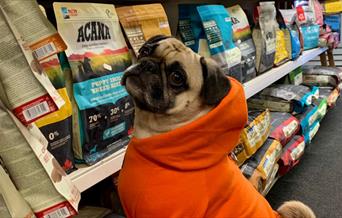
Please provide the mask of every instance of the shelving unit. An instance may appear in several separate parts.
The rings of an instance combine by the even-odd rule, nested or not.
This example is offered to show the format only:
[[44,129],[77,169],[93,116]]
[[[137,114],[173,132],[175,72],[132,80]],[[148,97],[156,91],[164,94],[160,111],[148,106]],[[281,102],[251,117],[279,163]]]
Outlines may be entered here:
[[[81,168],[74,172],[69,175],[69,176],[81,192],[82,192],[104,179],[120,170],[124,159],[126,148],[123,148],[115,153],[92,166],[85,167]],[[245,93],[247,98],[251,97],[270,85],[298,67],[308,62],[327,50],[326,48],[316,48],[304,52],[298,59],[294,61],[290,61],[281,66],[272,69],[250,81],[244,84]]]

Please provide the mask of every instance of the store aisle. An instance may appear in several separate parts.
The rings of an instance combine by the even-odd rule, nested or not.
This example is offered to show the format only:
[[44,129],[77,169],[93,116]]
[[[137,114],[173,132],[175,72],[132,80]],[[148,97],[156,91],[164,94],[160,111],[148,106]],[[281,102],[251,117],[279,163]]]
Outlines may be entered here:
[[313,141],[307,148],[300,164],[279,180],[271,190],[267,197],[273,208],[276,208],[284,201],[292,199],[299,200],[304,202],[312,207],[318,218],[338,218],[342,217],[342,99],[339,99],[335,108],[329,111],[321,123],[321,127]]

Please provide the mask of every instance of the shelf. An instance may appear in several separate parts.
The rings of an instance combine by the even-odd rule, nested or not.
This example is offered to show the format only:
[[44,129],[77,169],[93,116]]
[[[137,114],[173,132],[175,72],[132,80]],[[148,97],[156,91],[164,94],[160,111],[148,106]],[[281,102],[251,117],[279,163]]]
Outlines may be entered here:
[[303,53],[298,59],[294,61],[290,61],[278,67],[272,69],[249,81],[245,83],[244,82],[245,94],[247,99],[251,97],[281,78],[289,73],[298,67],[308,62],[327,50],[327,48],[316,48],[314,49],[308,50],[303,52]]
[[104,179],[113,174],[121,169],[122,163],[124,158],[125,150],[126,152],[126,147],[122,149],[121,149],[110,156],[106,158],[91,166],[88,166],[80,168],[76,171],[70,174],[69,176],[74,184],[78,187],[79,191],[82,192],[86,190]]
[[[120,170],[122,165],[126,148],[125,148],[118,151],[110,156],[91,166],[79,168],[78,170],[70,174],[69,176],[81,192],[86,190],[99,182],[104,179]],[[244,84],[245,92],[247,98],[249,98],[270,85],[290,72],[300,66],[313,59],[317,56],[326,51],[326,48],[317,48],[311,50],[305,51],[296,61],[292,61],[288,62],[283,65],[273,69],[267,72]]]

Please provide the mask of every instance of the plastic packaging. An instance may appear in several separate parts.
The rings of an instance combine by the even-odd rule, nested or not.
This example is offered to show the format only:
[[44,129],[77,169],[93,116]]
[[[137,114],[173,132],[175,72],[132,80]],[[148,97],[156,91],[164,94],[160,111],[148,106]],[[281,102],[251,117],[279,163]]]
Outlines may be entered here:
[[232,22],[230,17],[226,9],[221,5],[206,5],[202,6],[198,6],[197,9],[202,21],[203,26],[210,50],[211,56],[219,65],[225,74],[233,77],[239,81],[242,81],[243,79],[241,68],[241,52],[239,48],[234,45],[233,41]]
[[133,113],[133,105],[125,89],[120,83],[124,70],[131,65],[131,58],[121,31],[118,18],[113,5],[105,4],[79,3],[54,3],[54,8],[59,32],[68,45],[66,52],[72,72],[74,104],[78,110],[74,112],[73,117],[74,135],[73,145],[75,158],[80,161],[84,161],[88,164],[92,164],[120,149],[128,143],[128,136],[132,129],[132,116],[128,115]]

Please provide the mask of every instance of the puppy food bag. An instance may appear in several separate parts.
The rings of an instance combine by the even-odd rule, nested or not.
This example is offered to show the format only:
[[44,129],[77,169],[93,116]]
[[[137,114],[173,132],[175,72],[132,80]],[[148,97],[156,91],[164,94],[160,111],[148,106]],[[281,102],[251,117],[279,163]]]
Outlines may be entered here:
[[271,112],[271,126],[270,135],[269,137],[279,141],[283,147],[284,146],[291,140],[291,139],[300,129],[300,124],[298,120],[295,117],[288,113],[275,112]]
[[262,112],[258,111],[250,111],[249,114],[248,123],[247,125],[242,132],[240,138],[241,136],[241,144],[243,145],[248,156],[249,157],[255,153],[263,144],[267,138],[269,134],[270,128],[270,112],[267,110]]
[[[241,170],[247,179],[249,179],[253,176],[254,172],[254,171],[258,171],[261,175],[262,181],[262,187],[261,191],[264,190],[265,186],[266,186],[266,182],[270,177],[272,173],[274,167],[277,163],[280,157],[282,149],[282,145],[276,140],[271,139],[267,139],[266,141],[258,151],[242,165]],[[256,188],[260,191],[259,184]],[[252,183],[254,186],[256,185]]]
[[205,32],[209,47],[212,58],[218,63],[225,74],[233,77],[239,81],[243,80],[242,76],[241,67],[241,52],[239,48],[234,45],[233,41],[232,24],[231,19],[226,9],[221,5],[206,5],[204,6],[198,6],[197,9],[202,21],[203,27]]
[[233,38],[236,45],[241,51],[242,57],[241,63],[243,79],[243,82],[246,82],[256,77],[256,71],[255,64],[256,52],[254,44],[252,37],[250,26],[246,15],[240,5],[237,5],[227,8],[229,15],[231,16],[233,32]]
[[299,163],[300,159],[304,153],[305,148],[305,144],[304,137],[302,136],[297,135],[293,137],[289,143],[287,143],[283,150],[280,160],[278,161],[279,167],[279,175],[282,176],[286,174],[287,173]]
[[260,94],[261,98],[266,99],[274,100],[277,99],[281,99],[287,101],[292,104],[294,113],[295,112],[299,113],[303,111],[305,106],[311,105],[314,94],[316,94],[317,88],[313,88],[313,90],[312,90],[308,87],[301,85],[281,84],[277,84],[263,90]]
[[88,164],[92,164],[101,159],[109,155],[128,143],[128,135],[132,128],[132,122],[129,115],[133,113],[133,106],[127,92],[120,83],[124,70],[131,65],[131,59],[120,28],[118,19],[113,5],[102,4],[74,3],[54,3],[54,9],[56,17],[58,29],[68,46],[66,52],[72,72],[73,86],[73,94],[78,110],[74,115],[73,124],[75,128],[74,135],[74,149],[75,157],[80,161],[84,161]]
[[36,217],[53,217],[62,214],[66,217],[75,215],[80,198],[80,194],[75,186],[72,185],[66,176],[65,172],[46,150],[44,145],[31,135],[25,127],[0,105],[0,117],[1,121],[0,126],[0,155],[11,177],[13,182],[22,196],[27,202],[32,209]]
[[265,110],[267,109],[271,111],[282,112],[286,112],[290,113],[293,112],[293,104],[287,101],[279,99],[270,100],[261,98],[259,95],[257,95],[250,98],[248,99],[247,104],[248,102],[248,107],[249,109],[260,110]]
[[276,49],[276,31],[277,27],[276,16],[276,10],[274,6],[274,2],[259,2],[260,5],[257,10],[257,14],[255,14],[256,24],[252,34],[254,43],[256,47],[256,68],[258,73],[260,74],[272,68],[273,67]]
[[171,32],[166,14],[161,4],[149,4],[145,5],[138,5],[122,7],[116,8],[117,13],[121,24],[128,39],[137,57],[138,56],[138,52],[141,46],[150,38],[156,35],[163,35],[170,36]]
[[2,51],[0,55],[0,97],[3,102],[18,118],[23,124],[27,125],[44,116],[57,110],[59,105],[60,107],[65,102],[60,102],[61,104],[57,105],[56,100],[61,97],[59,95],[54,99],[35,76],[32,70],[33,63],[30,64],[26,59],[21,46],[17,40],[3,13],[0,10],[0,24],[2,37],[0,37],[0,50]]

